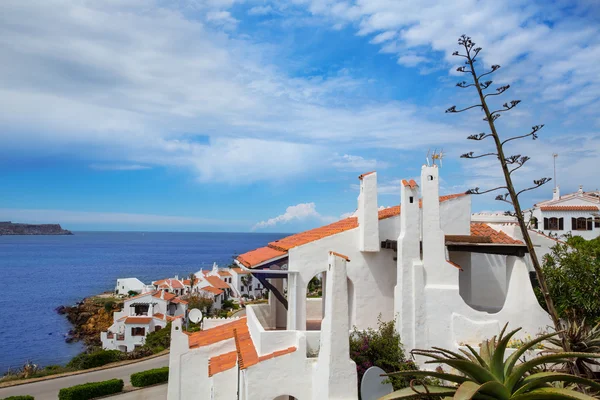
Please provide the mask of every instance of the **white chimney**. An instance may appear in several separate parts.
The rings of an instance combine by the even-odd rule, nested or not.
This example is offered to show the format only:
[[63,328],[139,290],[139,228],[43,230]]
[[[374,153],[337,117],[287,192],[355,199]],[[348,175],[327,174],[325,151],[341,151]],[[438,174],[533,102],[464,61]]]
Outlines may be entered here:
[[560,198],[560,191],[559,186],[556,186],[553,191],[553,196],[552,200],[559,200]]
[[357,213],[359,229],[359,250],[366,252],[377,252],[380,250],[379,231],[378,206],[377,195],[377,176],[376,172],[371,172],[359,176],[360,184],[360,193],[358,199],[358,206]]
[[579,185],[578,195],[579,194],[583,194],[583,185]]

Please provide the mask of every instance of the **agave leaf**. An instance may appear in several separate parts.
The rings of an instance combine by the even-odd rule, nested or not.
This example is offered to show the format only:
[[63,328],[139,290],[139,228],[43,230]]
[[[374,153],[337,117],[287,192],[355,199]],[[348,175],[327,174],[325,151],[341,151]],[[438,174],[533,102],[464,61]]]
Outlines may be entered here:
[[482,367],[489,369],[489,365],[486,362],[479,354],[474,348],[467,344],[466,347],[470,350],[474,357],[475,357]]
[[449,350],[437,347],[431,347],[434,349],[445,355],[446,357],[451,358],[447,355],[449,354],[453,356],[458,359],[464,360],[468,360],[467,358],[462,355],[455,352],[453,352]]
[[444,387],[440,386],[420,385],[414,385],[414,390],[410,387],[404,388],[382,397],[378,400],[410,399],[421,399],[428,392],[433,395],[438,396],[453,396],[456,391],[456,388]]
[[515,351],[512,355],[508,357],[504,365],[505,371],[505,377],[511,374],[514,367],[516,363],[522,355],[532,347],[541,342],[551,337],[558,335],[560,333],[557,332],[553,333],[542,335],[535,339],[525,344]]
[[589,379],[565,373],[553,372],[541,372],[530,375],[523,379],[519,388],[514,393],[514,395],[524,394],[524,393],[545,383],[561,381],[571,383],[586,385],[587,386],[594,389],[600,389],[600,383],[594,381]]
[[506,324],[500,336],[501,339],[498,343],[492,356],[492,361],[490,367],[492,373],[503,383],[505,375],[504,366],[504,355],[509,341],[521,328],[516,329],[510,332],[504,337],[502,337],[507,325]]
[[470,379],[463,376],[453,374],[436,372],[434,371],[428,371],[413,370],[409,371],[401,371],[388,373],[383,376],[419,376],[432,377],[451,382],[459,383],[459,384],[469,380]]
[[554,362],[565,362],[573,358],[600,358],[600,354],[571,352],[565,352],[561,353],[540,356],[518,365],[506,379],[505,384],[508,389],[512,391],[515,386],[521,379],[526,372],[539,365]]
[[517,395],[512,397],[511,400],[552,400],[556,399],[569,400],[569,399],[576,400],[595,400],[595,398],[585,394],[571,390],[562,388],[540,388],[525,394]]
[[506,400],[510,399],[510,394],[502,384],[496,381],[492,381],[482,384],[478,384],[472,381],[466,381],[459,386],[454,396],[454,400],[469,400],[475,398],[477,394],[483,395],[498,400]]
[[446,364],[451,367],[456,369],[461,372],[469,376],[474,380],[479,383],[484,383],[488,381],[497,381],[496,377],[492,374],[486,369],[482,367],[471,361],[451,359],[444,359],[442,360],[428,361],[425,363],[441,363]]

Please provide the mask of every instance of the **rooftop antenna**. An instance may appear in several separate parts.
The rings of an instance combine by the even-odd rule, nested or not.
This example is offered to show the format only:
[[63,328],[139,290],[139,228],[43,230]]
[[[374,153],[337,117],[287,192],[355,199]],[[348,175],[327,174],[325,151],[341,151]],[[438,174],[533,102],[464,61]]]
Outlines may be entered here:
[[432,156],[433,162],[434,166],[435,164],[435,160],[439,160],[439,164],[441,168],[442,166],[443,152],[443,148],[439,153],[436,153],[435,149],[434,152]]
[[556,159],[558,156],[558,154],[557,153],[553,153],[553,157],[554,171],[554,186],[555,190],[557,186],[556,171]]
[[429,148],[426,156],[426,162],[428,167],[430,166],[430,162],[429,157],[431,151]]

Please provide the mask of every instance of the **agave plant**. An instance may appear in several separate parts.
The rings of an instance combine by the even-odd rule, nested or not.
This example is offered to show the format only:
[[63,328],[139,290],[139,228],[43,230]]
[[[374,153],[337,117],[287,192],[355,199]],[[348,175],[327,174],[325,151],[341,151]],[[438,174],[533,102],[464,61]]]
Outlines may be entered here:
[[410,386],[378,399],[380,400],[432,398],[452,398],[458,400],[474,399],[479,400],[511,400],[570,399],[591,400],[595,397],[563,387],[553,386],[555,382],[580,385],[595,390],[600,390],[600,383],[585,378],[562,372],[552,371],[540,371],[539,367],[548,364],[564,363],[577,358],[600,358],[600,354],[573,352],[559,352],[537,356],[527,361],[519,362],[521,357],[539,343],[559,334],[557,333],[545,334],[521,346],[505,360],[505,351],[510,340],[521,328],[512,331],[505,335],[506,325],[498,336],[482,342],[479,352],[467,345],[468,351],[461,349],[462,354],[435,347],[431,350],[413,350],[413,354],[431,358],[426,364],[444,364],[458,371],[461,374],[445,373],[440,367],[435,371],[404,371],[387,374],[391,376],[396,375],[409,375],[426,378],[436,378],[444,382],[449,382],[449,385],[430,385],[426,383],[417,384],[414,380]]
[[[566,324],[566,329],[564,335],[569,344],[570,348],[574,351],[582,353],[600,353],[600,323],[590,328],[584,321],[578,322],[574,320],[568,320]],[[592,358],[586,357],[581,357],[567,363],[567,367],[569,371],[578,375],[584,375],[593,378],[594,374],[589,365],[600,365],[600,362]],[[547,340],[553,347],[546,347],[547,351],[553,353],[558,351],[562,344],[559,338],[554,337]]]

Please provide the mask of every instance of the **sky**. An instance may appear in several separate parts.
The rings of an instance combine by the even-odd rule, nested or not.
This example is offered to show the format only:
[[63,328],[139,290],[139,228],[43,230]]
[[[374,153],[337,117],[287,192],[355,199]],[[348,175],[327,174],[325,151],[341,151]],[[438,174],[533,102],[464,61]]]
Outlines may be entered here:
[[[461,160],[463,152],[486,153],[492,143],[465,140],[470,135],[489,130],[479,109],[454,115],[443,112],[449,107],[477,104],[476,91],[455,86],[467,77],[456,71],[462,60],[453,56],[460,34],[467,34],[482,48],[477,65],[482,73],[496,63],[502,67],[491,76],[493,86],[511,84],[511,90],[489,101],[496,106],[516,98],[523,102],[496,121],[502,138],[529,133],[534,125],[545,124],[537,140],[513,141],[507,152],[532,157],[514,178],[519,189],[529,186],[533,179],[553,176],[553,153],[557,153],[557,181],[563,193],[600,188],[600,4],[593,0],[570,1],[384,0],[168,0],[2,0],[0,8],[0,220],[33,223],[59,223],[71,230],[296,232],[331,222],[356,210],[359,174],[377,170],[380,206],[398,205],[400,179],[418,178],[429,150],[444,150],[441,178],[441,194],[458,193],[477,186],[482,190],[503,183],[497,159]],[[472,197],[473,211],[504,211],[506,205],[493,200],[496,193]],[[553,182],[521,198],[523,208],[552,197]]]

